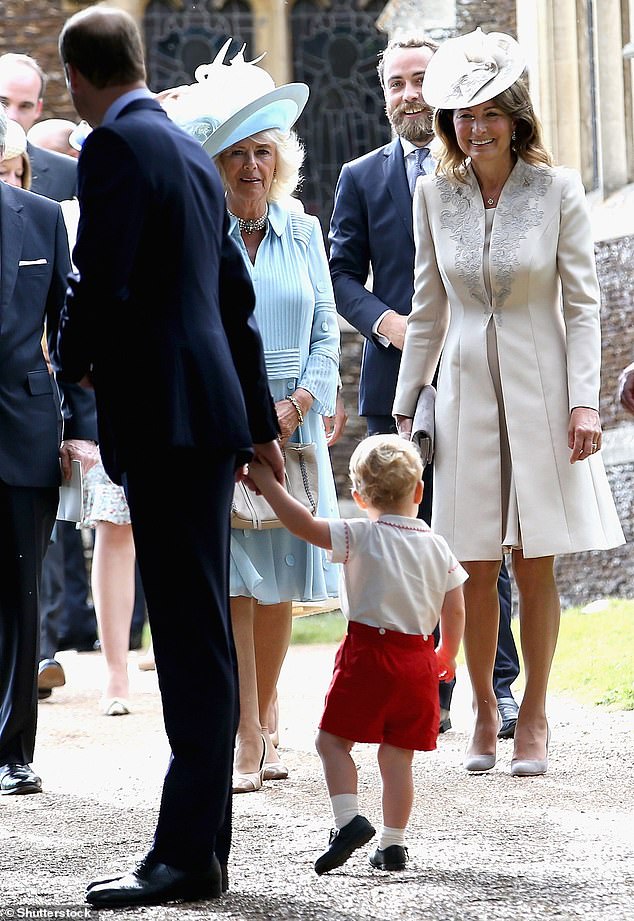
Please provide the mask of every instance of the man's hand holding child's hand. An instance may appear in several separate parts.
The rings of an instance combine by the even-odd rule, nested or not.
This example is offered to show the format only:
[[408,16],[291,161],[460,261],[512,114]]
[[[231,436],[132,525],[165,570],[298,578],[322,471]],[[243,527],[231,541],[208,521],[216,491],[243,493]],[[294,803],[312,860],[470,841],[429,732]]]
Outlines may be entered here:
[[264,493],[266,486],[276,482],[275,475],[271,467],[255,459],[248,464],[248,477],[256,487],[258,495]]

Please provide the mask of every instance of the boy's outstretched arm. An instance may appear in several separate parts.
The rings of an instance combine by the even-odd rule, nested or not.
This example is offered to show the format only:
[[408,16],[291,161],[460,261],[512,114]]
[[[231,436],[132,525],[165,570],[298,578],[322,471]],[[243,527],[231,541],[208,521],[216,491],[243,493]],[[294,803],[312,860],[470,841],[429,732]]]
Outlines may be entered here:
[[458,586],[446,593],[443,604],[440,619],[440,631],[441,639],[436,651],[439,669],[439,679],[446,681],[452,680],[455,675],[456,663],[456,658],[464,631],[465,617],[465,607],[462,586]]
[[295,499],[289,495],[281,484],[277,481],[271,468],[254,460],[249,463],[249,477],[268,501],[286,528],[295,535],[312,544],[328,550],[332,549],[332,545],[328,520],[321,518],[315,518]]

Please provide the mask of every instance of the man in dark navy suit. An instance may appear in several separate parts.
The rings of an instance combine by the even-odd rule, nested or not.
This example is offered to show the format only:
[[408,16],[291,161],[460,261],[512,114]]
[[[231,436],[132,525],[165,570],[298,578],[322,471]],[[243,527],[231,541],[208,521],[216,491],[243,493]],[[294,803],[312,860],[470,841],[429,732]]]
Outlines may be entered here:
[[[41,343],[45,322],[50,344],[54,344],[70,266],[66,230],[59,205],[37,195],[0,183],[0,555],[3,563],[0,581],[0,794],[38,793],[42,782],[32,769],[37,718],[38,604],[42,564],[57,509],[60,479],[59,450],[63,420],[57,388],[46,362]],[[95,427],[72,402],[73,385],[65,388],[65,414],[62,459],[65,472],[70,472],[70,459],[94,452]],[[0,105],[0,155],[4,147],[7,119]],[[82,440],[93,439],[92,449]]]
[[[41,633],[38,687],[40,699],[51,695],[51,689],[65,684],[65,675],[61,664],[54,658],[57,650],[65,647],[61,640],[64,622],[76,622],[85,635],[78,639],[83,648],[93,648],[96,638],[96,623],[94,613],[87,603],[88,585],[81,534],[71,522],[58,522],[53,531],[52,540],[44,560],[40,598]],[[19,123],[28,134],[41,116],[46,85],[46,76],[35,59],[25,54],[6,53],[0,56],[0,101],[4,106],[8,117]],[[32,172],[31,191],[58,202],[73,198],[76,194],[76,159],[47,150],[28,141],[27,150]],[[84,401],[88,412],[94,413],[94,394],[78,390],[76,399]]]
[[96,393],[101,455],[108,475],[126,489],[152,633],[166,728],[172,752],[152,848],[134,872],[92,881],[85,898],[100,907],[217,897],[226,889],[230,836],[232,756],[237,717],[236,668],[228,606],[230,508],[236,474],[255,452],[283,480],[283,463],[274,408],[268,388],[261,341],[253,319],[254,293],[239,252],[229,237],[223,189],[215,167],[198,143],[174,125],[146,88],[141,38],[132,16],[114,8],[91,7],[69,18],[60,35],[60,52],[76,109],[93,127],[79,157],[78,184],[81,217],[74,259],[79,274],[72,280],[61,325],[58,360],[62,379],[92,379]]
[[[407,321],[413,294],[414,243],[412,213],[412,194],[417,177],[434,172],[435,163],[429,146],[433,140],[432,113],[421,96],[424,72],[437,46],[428,40],[413,38],[390,42],[380,59],[378,72],[385,99],[387,116],[397,137],[392,142],[343,166],[337,185],[330,231],[330,266],[338,312],[365,337],[359,389],[359,414],[366,417],[369,435],[395,431],[392,409]],[[502,720],[501,734],[513,735],[518,711],[509,686],[519,673],[518,655],[510,628],[511,597],[508,573],[503,564],[498,585],[501,608],[500,634],[493,683]],[[440,682],[441,733],[451,727],[449,712],[453,683]],[[419,516],[430,522],[433,482],[431,465],[425,469],[425,490]],[[371,272],[372,288],[365,286]]]

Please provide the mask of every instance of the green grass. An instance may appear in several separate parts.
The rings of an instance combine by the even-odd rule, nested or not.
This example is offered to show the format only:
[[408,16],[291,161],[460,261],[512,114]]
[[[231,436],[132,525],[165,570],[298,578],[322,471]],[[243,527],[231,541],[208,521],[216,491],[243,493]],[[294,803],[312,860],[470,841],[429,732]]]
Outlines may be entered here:
[[634,709],[634,601],[613,599],[606,601],[605,609],[583,614],[583,608],[573,608],[563,612],[558,644],[551,676],[550,689],[570,693],[583,702],[626,710]]
[[346,620],[340,611],[334,611],[329,613],[295,617],[293,619],[291,644],[333,644],[341,642],[346,630]]
[[[584,703],[626,710],[634,709],[634,600],[606,600],[604,608],[585,614],[582,608],[572,608],[562,613],[560,634],[549,686],[552,691],[570,694]],[[340,612],[294,617],[291,643],[300,644],[319,644],[338,643],[345,633],[346,621]],[[513,627],[519,646],[518,623],[514,620]],[[462,650],[458,661],[464,662]]]

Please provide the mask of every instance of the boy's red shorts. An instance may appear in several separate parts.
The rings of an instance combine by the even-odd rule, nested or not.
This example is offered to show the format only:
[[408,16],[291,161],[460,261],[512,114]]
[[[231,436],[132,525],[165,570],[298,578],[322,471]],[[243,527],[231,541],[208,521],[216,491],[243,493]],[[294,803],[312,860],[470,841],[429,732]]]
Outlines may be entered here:
[[319,728],[334,735],[354,742],[385,743],[404,749],[429,751],[435,749],[439,725],[438,669],[433,636],[411,635],[350,621],[347,634],[336,655],[333,677],[326,696],[325,707]]

